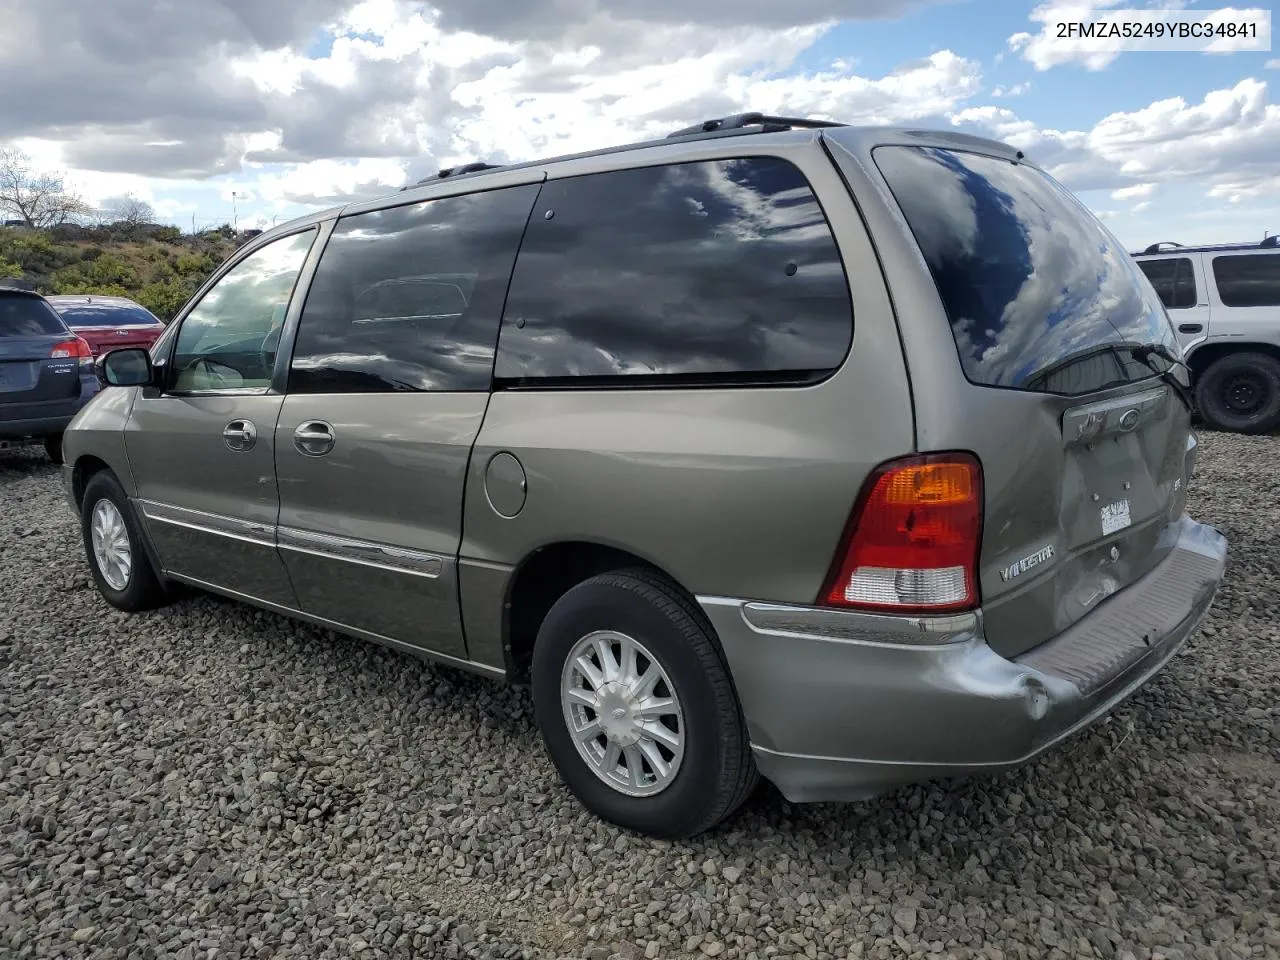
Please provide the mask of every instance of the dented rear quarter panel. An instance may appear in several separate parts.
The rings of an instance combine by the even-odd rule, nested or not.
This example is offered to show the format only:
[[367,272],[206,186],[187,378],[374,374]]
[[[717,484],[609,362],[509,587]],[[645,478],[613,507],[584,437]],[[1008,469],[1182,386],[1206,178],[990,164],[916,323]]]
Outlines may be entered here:
[[[1015,657],[1065,630],[1106,594],[1108,581],[1124,586],[1154,567],[1168,551],[1162,534],[1185,510],[1185,477],[1194,462],[1194,441],[1184,439],[1189,432],[1189,415],[1159,379],[1080,398],[975,385],[965,377],[945,309],[926,261],[901,210],[871,156],[879,145],[925,146],[978,152],[1036,167],[1007,145],[962,134],[849,128],[823,133],[871,230],[893,301],[913,389],[917,445],[921,451],[963,450],[976,454],[983,464],[985,503],[979,578],[986,639],[999,654]],[[1070,456],[1062,424],[1072,409],[1097,403],[1122,410],[1131,405],[1120,398],[1150,390],[1160,397],[1146,414],[1164,424],[1149,437],[1103,438],[1112,448],[1100,450],[1084,470]],[[1073,553],[1072,544],[1083,541],[1081,524],[1096,523],[1101,506],[1132,494],[1135,513],[1144,513],[1113,556],[1111,542],[1095,543]],[[1136,455],[1154,465],[1151,478],[1129,467]],[[1011,577],[1004,574],[1047,549],[1052,553]],[[1158,444],[1167,440],[1167,449],[1139,449],[1142,442]]]

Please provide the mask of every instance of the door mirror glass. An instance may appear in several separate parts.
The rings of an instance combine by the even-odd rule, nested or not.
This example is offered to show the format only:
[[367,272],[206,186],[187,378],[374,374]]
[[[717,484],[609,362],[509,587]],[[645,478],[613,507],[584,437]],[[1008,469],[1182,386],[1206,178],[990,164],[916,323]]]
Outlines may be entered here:
[[152,380],[152,366],[150,356],[147,350],[139,348],[122,348],[111,351],[100,357],[97,363],[97,373],[100,381],[107,386],[136,386],[149,384]]

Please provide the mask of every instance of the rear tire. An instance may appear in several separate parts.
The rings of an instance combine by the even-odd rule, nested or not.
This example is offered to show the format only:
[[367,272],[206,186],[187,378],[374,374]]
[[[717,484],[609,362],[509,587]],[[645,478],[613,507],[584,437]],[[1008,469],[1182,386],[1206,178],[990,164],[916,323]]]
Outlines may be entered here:
[[47,455],[51,462],[57,465],[61,465],[64,461],[63,452],[63,434],[57,434],[48,436],[43,439],[43,444]]
[[1280,362],[1267,354],[1255,352],[1240,352],[1226,355],[1213,362],[1198,379],[1196,387],[1196,403],[1201,415],[1209,426],[1224,431],[1254,434],[1271,432],[1280,426]]
[[157,576],[144,547],[139,522],[126,494],[116,478],[107,470],[93,476],[86,486],[81,505],[82,535],[91,572],[100,593],[110,605],[127,612],[137,612],[154,608],[167,602],[168,594]]
[[[570,589],[554,604],[541,625],[534,648],[531,680],[536,717],[549,753],[565,784],[590,812],[618,826],[658,838],[686,838],[712,828],[739,807],[759,781],[741,712],[718,642],[698,608],[669,581],[644,569],[636,569],[597,575]],[[629,648],[638,651],[629,671],[625,651]],[[576,736],[572,728],[591,730],[596,736]],[[608,670],[600,647],[608,649]]]

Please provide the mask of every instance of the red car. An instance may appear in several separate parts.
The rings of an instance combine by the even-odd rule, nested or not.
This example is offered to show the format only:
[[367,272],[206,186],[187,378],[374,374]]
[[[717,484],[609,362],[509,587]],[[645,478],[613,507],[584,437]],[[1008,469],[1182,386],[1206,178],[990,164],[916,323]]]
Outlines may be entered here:
[[73,332],[88,342],[95,357],[121,347],[149,347],[165,329],[165,324],[144,307],[129,299],[115,296],[77,295],[53,295],[45,298],[59,313]]

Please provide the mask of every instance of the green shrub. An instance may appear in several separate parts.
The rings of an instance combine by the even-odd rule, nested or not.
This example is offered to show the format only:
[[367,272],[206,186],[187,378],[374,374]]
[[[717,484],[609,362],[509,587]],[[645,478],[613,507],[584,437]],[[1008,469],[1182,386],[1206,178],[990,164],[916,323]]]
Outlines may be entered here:
[[196,288],[195,284],[188,284],[180,282],[166,281],[146,285],[136,294],[135,299],[167,324],[189,298]]

